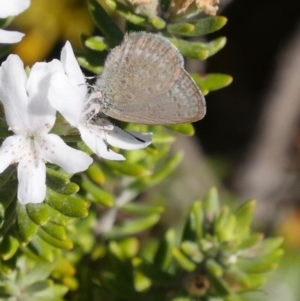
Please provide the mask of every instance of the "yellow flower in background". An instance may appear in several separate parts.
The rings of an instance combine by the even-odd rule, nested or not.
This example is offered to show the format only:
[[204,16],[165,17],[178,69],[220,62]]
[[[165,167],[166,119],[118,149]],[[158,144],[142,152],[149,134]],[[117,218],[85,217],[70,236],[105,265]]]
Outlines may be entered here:
[[287,210],[282,218],[276,228],[278,234],[283,237],[286,244],[294,248],[300,249],[300,209],[298,208],[292,208],[288,210]]
[[12,52],[18,54],[22,59],[25,65],[31,65],[36,62],[45,60],[52,50],[56,43],[63,43],[68,39],[76,50],[81,48],[80,39],[80,35],[83,33],[88,35],[92,33],[94,26],[88,11],[86,0],[61,0],[57,1],[51,0],[32,0],[31,7],[12,22],[12,28],[20,30],[26,34],[22,41],[18,44],[14,46]]

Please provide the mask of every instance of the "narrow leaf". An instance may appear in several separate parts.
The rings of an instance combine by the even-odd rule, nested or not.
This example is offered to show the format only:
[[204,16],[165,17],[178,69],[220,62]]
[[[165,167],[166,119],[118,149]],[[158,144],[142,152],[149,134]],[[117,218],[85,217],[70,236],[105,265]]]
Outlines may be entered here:
[[22,205],[18,203],[17,207],[16,228],[17,235],[21,242],[23,242],[27,243],[33,238],[37,231],[38,227],[35,223],[32,222],[28,215],[26,211],[25,205]]
[[161,271],[168,271],[168,270],[170,266],[173,255],[172,251],[175,247],[176,239],[176,234],[174,229],[169,229],[160,243],[159,247],[155,255],[154,262],[155,266],[159,267]]
[[123,39],[123,34],[121,30],[104,9],[98,1],[94,0],[88,0],[88,8],[91,14],[93,19],[98,27],[103,33],[112,47],[119,45]]
[[111,231],[108,232],[104,234],[107,239],[109,239],[121,237],[131,235],[142,232],[151,227],[155,225],[159,220],[160,219],[160,215],[154,214],[149,216],[133,220],[125,221],[122,225],[114,226]]
[[48,207],[45,203],[41,203],[39,204],[27,204],[26,207],[26,211],[29,217],[32,221],[38,225],[42,225],[46,223],[49,219],[49,216]]
[[175,34],[178,34],[184,36],[190,36],[190,37],[206,35],[210,33],[214,32],[222,28],[227,22],[227,18],[226,18],[222,16],[216,16],[212,17],[209,17],[194,21],[190,21],[189,23],[177,23],[169,24],[167,27],[168,32]]
[[61,249],[64,249],[69,250],[73,248],[73,244],[71,240],[67,238],[65,241],[59,240],[50,235],[42,229],[40,227],[38,230],[38,234],[40,237],[42,239],[54,247]]
[[88,203],[76,197],[62,195],[50,189],[47,190],[46,200],[47,204],[64,215],[71,217],[84,217],[88,215],[87,206],[88,208]]

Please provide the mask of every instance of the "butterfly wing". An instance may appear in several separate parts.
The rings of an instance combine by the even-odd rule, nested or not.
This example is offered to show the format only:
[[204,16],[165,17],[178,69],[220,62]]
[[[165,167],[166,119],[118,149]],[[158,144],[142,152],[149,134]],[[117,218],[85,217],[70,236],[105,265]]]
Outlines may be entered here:
[[103,72],[96,83],[105,93],[113,106],[117,106],[125,101],[124,97],[127,93],[134,97],[127,96],[128,101],[139,102],[141,97],[148,97],[160,94],[168,90],[176,79],[183,65],[183,59],[177,48],[166,39],[159,35],[142,32],[138,32],[129,34],[121,45],[113,49],[106,60]]
[[106,112],[107,115],[116,119],[128,122],[146,124],[155,124],[166,125],[191,122],[197,121],[203,118],[206,112],[205,100],[202,94],[188,73],[182,68],[178,77],[169,90],[159,95],[156,95],[146,100],[142,99],[136,103],[126,102],[119,104],[117,107],[113,106]]
[[133,123],[156,124],[172,124],[196,121],[204,117],[205,111],[205,103],[204,98],[196,85],[190,76],[183,68],[183,59],[176,47],[165,38],[159,35],[142,32],[129,34],[121,45],[113,49],[109,55],[105,64],[103,72],[95,85],[103,92],[103,98],[99,100],[101,106],[105,108],[103,112],[107,115],[116,119]]

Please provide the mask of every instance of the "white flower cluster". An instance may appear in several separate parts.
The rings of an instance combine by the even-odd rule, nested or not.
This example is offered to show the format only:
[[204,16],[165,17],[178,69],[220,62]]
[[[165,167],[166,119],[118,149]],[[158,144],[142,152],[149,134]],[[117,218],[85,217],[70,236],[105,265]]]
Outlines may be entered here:
[[[30,4],[30,0],[0,0],[0,19],[4,19],[8,17],[15,16],[21,13],[28,8]],[[0,29],[0,44],[9,44],[16,43],[20,41],[24,35],[24,34],[19,32]]]
[[137,149],[146,147],[152,142],[151,134],[145,133],[126,132],[115,126],[105,119],[99,118],[90,120],[91,111],[95,110],[95,104],[88,95],[87,87],[82,73],[74,55],[71,45],[68,41],[61,52],[61,60],[54,60],[49,63],[35,63],[28,76],[21,60],[17,55],[10,55],[0,68],[0,99],[4,108],[6,120],[9,128],[15,134],[5,139],[0,149],[0,174],[11,164],[18,163],[18,199],[22,204],[43,202],[46,194],[46,163],[50,162],[59,166],[69,173],[85,171],[92,162],[92,158],[83,152],[68,146],[59,136],[50,133],[56,118],[56,110],[60,112],[70,124],[79,129],[82,139],[94,153],[106,159],[115,160],[124,160],[123,156],[111,150],[107,144],[124,149]]

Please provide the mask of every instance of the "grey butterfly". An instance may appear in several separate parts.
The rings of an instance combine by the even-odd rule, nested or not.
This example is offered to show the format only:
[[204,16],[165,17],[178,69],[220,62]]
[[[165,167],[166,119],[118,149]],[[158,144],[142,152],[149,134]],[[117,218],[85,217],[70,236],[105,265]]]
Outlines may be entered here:
[[119,120],[134,123],[166,125],[198,121],[203,118],[206,112],[205,100],[202,94],[190,76],[184,69],[182,56],[177,49],[169,40],[157,34],[142,32],[136,32],[128,34],[121,45],[113,49],[108,56],[102,73],[95,83],[95,91],[98,96],[95,100],[100,106],[100,111],[106,115]]

